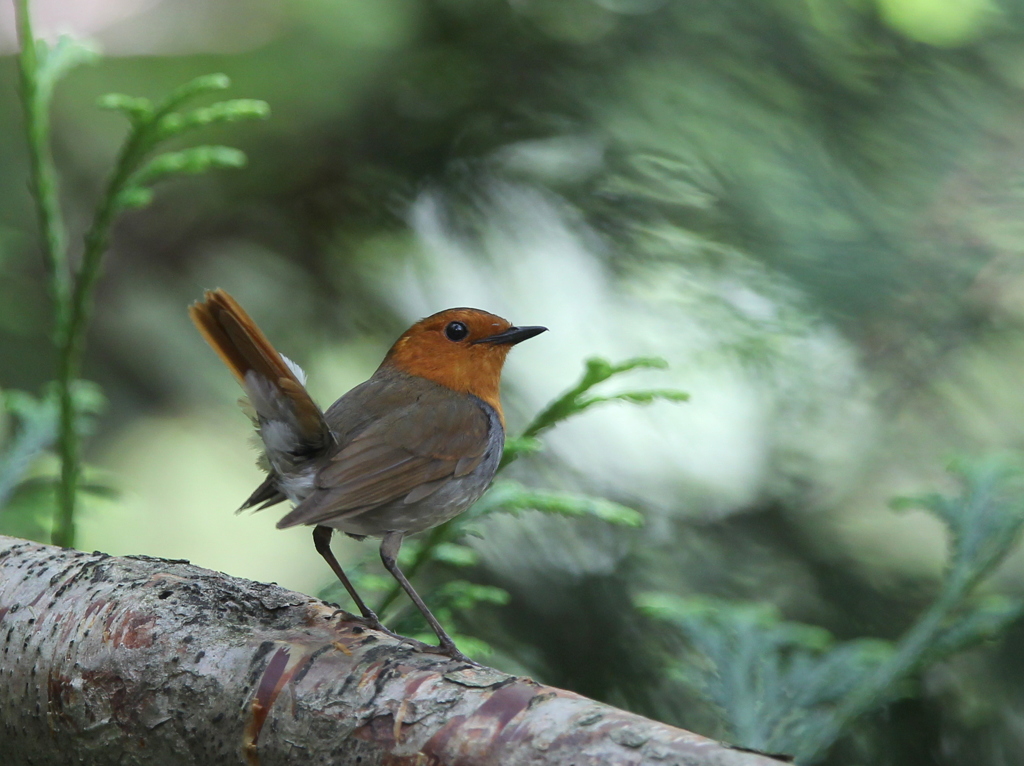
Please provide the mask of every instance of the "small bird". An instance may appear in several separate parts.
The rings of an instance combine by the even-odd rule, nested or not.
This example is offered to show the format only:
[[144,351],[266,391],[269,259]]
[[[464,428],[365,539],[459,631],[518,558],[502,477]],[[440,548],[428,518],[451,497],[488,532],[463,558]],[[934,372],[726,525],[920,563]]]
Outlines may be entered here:
[[278,528],[313,524],[314,545],[347,590],[368,626],[389,633],[355,590],[330,548],[333,529],[357,539],[381,537],[381,561],[420,611],[440,640],[439,651],[455,659],[466,660],[399,568],[396,560],[404,536],[430,529],[463,512],[483,494],[497,470],[504,446],[504,419],[499,396],[500,373],[511,346],[546,331],[545,326],[516,327],[498,316],[474,308],[449,308],[417,322],[395,342],[372,377],[322,411],[305,388],[305,374],[297,365],[276,351],[251,318],[225,290],[211,290],[190,307],[190,316],[202,335],[236,376],[246,393],[263,450],[259,463],[269,475],[238,510],[267,508],[288,498],[296,506],[276,524]]

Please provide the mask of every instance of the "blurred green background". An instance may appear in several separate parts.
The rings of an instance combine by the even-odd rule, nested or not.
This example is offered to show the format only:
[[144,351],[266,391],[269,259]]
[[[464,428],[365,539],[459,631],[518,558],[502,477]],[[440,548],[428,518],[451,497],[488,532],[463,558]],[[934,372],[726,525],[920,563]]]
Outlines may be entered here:
[[[511,433],[579,377],[585,357],[663,356],[671,369],[634,374],[630,384],[686,389],[690,403],[597,407],[550,432],[544,456],[521,460],[512,473],[526,483],[588,492],[639,509],[647,523],[637,530],[529,513],[491,519],[472,545],[481,556],[474,579],[508,590],[512,601],[461,627],[495,645],[494,663],[713,735],[722,734],[698,703],[663,680],[630,598],[650,590],[774,603],[788,619],[824,626],[839,638],[898,636],[933,596],[947,556],[944,527],[925,511],[891,511],[891,497],[951,486],[943,468],[950,455],[1024,447],[1024,7],[1016,0],[299,0],[112,0],[74,5],[40,0],[33,8],[41,35],[65,31],[100,41],[105,59],[73,73],[56,94],[54,147],[73,241],[80,235],[124,131],[122,119],[93,105],[108,90],[156,97],[195,75],[222,70],[234,80],[230,96],[268,100],[272,119],[209,130],[202,140],[241,146],[251,158],[248,169],[168,182],[150,208],[121,219],[98,293],[84,376],[102,385],[109,404],[86,448],[90,481],[115,491],[87,495],[77,542],[84,549],[165,556],[314,593],[331,582],[304,529],[274,530],[278,511],[236,518],[232,512],[260,480],[236,383],[190,325],[185,307],[208,287],[232,291],[282,351],[306,367],[313,392],[324,405],[370,375],[394,338],[415,319],[448,306],[473,305],[552,332],[516,349],[506,369],[504,397]],[[831,754],[831,763],[1011,764],[1024,762],[1024,620],[1002,639],[929,668],[915,688]],[[38,252],[13,57],[3,57],[0,75],[0,388],[38,393],[54,375],[48,301]],[[987,586],[995,593],[1024,596],[1024,560],[1014,555]],[[336,542],[343,564],[374,560],[373,545]],[[0,8],[0,46],[15,51],[10,9]],[[0,531],[33,535],[9,510],[0,512]],[[55,461],[44,457],[32,471],[52,475]]]

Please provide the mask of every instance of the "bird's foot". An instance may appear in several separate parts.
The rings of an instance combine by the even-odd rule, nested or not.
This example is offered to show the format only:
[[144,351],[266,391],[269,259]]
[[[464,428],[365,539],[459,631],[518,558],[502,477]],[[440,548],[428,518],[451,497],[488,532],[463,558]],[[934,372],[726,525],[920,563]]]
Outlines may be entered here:
[[395,635],[382,624],[376,614],[369,610],[367,614],[359,616],[338,607],[327,619],[332,620],[336,617],[340,616],[343,621],[357,623],[368,629],[383,632],[389,635]]
[[423,653],[429,653],[436,652],[437,648],[434,646],[413,638],[404,636],[398,636],[399,640],[410,646],[416,651]]
[[368,610],[368,614],[361,616],[357,616],[339,608],[331,616],[343,615],[346,621],[359,623],[367,629],[382,633],[401,642],[409,645],[417,651],[426,652],[437,652],[436,647],[413,638],[407,637],[397,633],[384,626],[375,613]]
[[331,621],[340,615],[343,619],[352,620],[356,620],[360,619],[353,614],[337,606],[337,605],[328,603],[327,606],[334,606],[335,608],[333,612],[325,618],[327,621]]
[[433,646],[429,647],[428,651],[444,655],[457,662],[465,663],[477,667],[482,667],[482,666],[459,651],[454,642],[449,639],[446,641],[442,640],[439,646]]
[[363,623],[367,627],[373,630],[391,634],[390,632],[380,621],[376,614],[368,608],[362,615],[359,621]]
[[381,623],[376,614],[369,610],[362,616],[357,616],[343,609],[338,608],[327,619],[332,619],[339,616],[345,621],[358,623],[368,629],[383,633],[411,647],[415,650],[423,653],[444,655],[457,662],[467,663],[476,667],[481,667],[481,665],[460,652],[454,642],[450,638],[446,641],[442,640],[440,645],[435,646],[416,639],[399,634],[389,629]]

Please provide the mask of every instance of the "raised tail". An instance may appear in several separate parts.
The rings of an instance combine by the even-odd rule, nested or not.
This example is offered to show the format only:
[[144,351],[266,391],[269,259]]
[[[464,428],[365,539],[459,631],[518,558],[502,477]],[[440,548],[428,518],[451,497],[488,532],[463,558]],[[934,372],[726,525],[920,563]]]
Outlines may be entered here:
[[206,291],[203,300],[190,305],[189,313],[197,328],[243,386],[256,413],[256,419],[269,461],[275,472],[282,475],[292,472],[302,460],[328,445],[330,433],[322,412],[305,388],[300,370],[276,351],[256,324],[234,299],[224,289]]

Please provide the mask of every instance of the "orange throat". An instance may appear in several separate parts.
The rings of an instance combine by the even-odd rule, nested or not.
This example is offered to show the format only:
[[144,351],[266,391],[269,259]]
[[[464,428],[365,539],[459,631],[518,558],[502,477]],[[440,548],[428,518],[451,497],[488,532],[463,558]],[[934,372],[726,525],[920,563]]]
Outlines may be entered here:
[[434,382],[456,392],[470,394],[493,406],[504,428],[504,417],[500,399],[500,376],[510,346],[473,346],[447,347],[417,342],[419,338],[404,336],[395,343],[381,365],[392,366],[405,372]]

